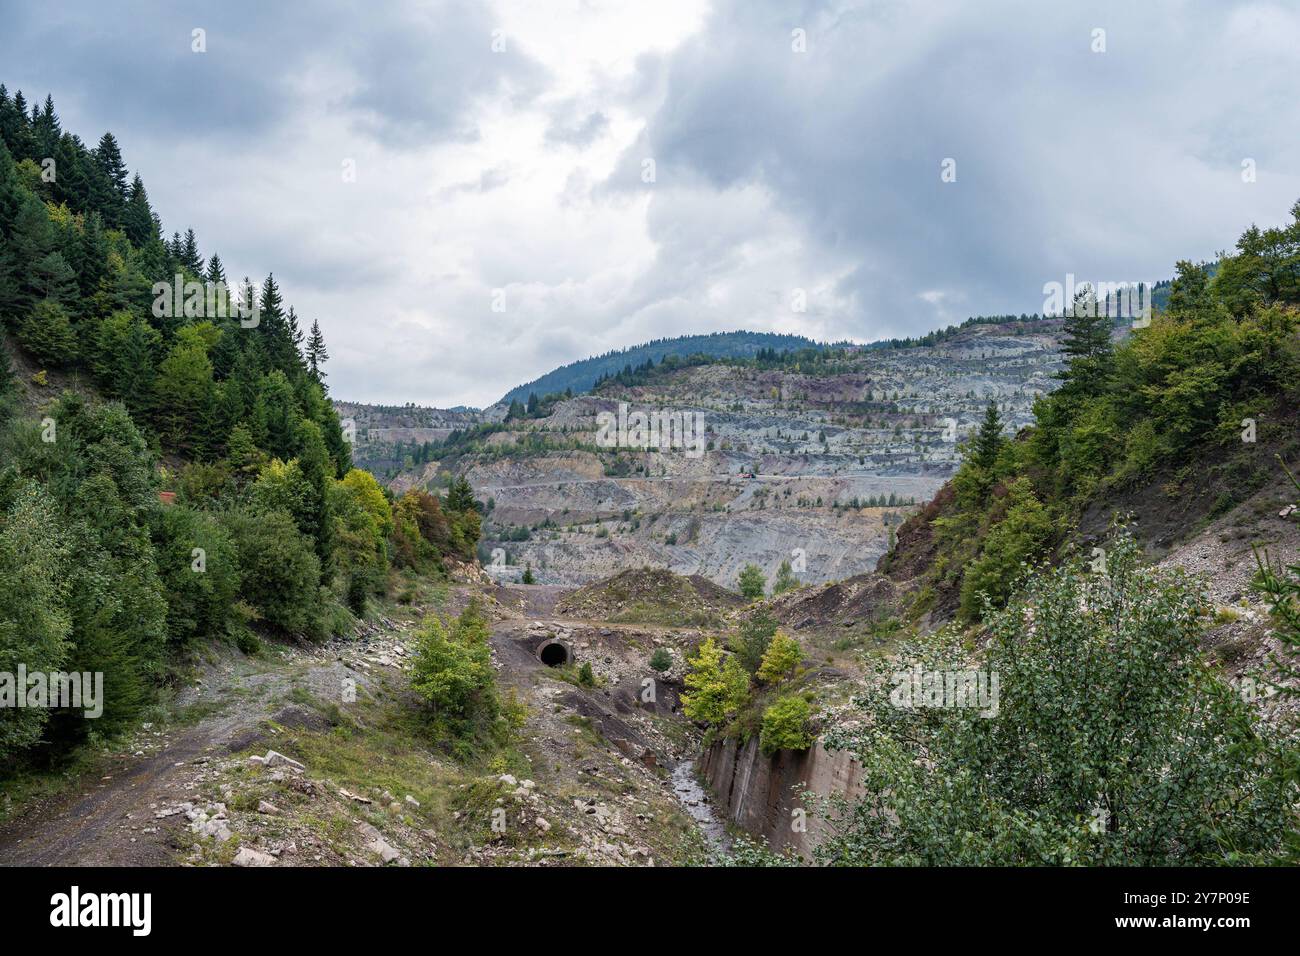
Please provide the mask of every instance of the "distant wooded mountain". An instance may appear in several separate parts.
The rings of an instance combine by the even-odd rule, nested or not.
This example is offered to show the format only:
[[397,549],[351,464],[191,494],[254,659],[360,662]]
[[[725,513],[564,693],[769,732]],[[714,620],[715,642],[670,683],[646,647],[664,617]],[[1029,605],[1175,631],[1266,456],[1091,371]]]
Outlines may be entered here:
[[752,357],[762,349],[778,351],[830,347],[803,336],[763,332],[736,331],[659,339],[570,363],[509,391],[500,401],[503,405],[515,401],[526,402],[530,394],[540,396],[571,391],[576,394],[589,391],[599,378],[642,366],[648,361],[660,362],[667,356],[707,355],[718,358],[735,358]]

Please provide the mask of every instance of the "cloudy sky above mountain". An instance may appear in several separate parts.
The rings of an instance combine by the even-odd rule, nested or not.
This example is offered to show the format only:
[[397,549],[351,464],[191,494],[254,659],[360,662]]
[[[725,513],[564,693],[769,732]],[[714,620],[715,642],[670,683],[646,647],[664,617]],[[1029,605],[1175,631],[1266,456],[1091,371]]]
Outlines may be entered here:
[[[275,273],[289,302],[326,331],[333,394],[353,400],[481,405],[561,363],[661,336],[744,328],[862,341],[926,331],[977,314],[1039,311],[1046,282],[1152,280],[1170,275],[1176,257],[1211,258],[1250,223],[1277,224],[1300,195],[1300,12],[1294,4],[1187,0],[1070,4],[715,0],[327,3],[97,3],[5,4],[0,80],[34,100],[52,94],[65,127],[91,141],[111,128],[169,230],[196,229],[204,253],[219,252],[231,275]],[[194,52],[194,30],[204,30],[205,52]]]

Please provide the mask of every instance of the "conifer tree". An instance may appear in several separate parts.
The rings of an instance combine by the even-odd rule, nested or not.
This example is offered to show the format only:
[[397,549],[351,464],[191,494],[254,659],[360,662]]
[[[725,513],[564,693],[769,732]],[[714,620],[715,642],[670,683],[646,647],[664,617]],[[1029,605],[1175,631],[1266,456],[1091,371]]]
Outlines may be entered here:
[[1066,383],[1064,387],[1085,396],[1099,394],[1110,376],[1112,353],[1111,336],[1112,322],[1105,309],[1099,306],[1096,296],[1089,288],[1077,295],[1065,318],[1062,350],[1067,359],[1067,368],[1058,375]]
[[188,228],[181,247],[181,260],[186,267],[197,276],[203,275],[204,261],[199,254],[196,236],[192,228]]
[[474,510],[476,506],[471,485],[463,475],[454,480],[449,488],[446,506],[448,511],[457,512],[464,512]]
[[272,366],[288,374],[301,365],[289,320],[284,308],[280,291],[272,275],[268,275],[263,285],[259,303],[260,308],[258,329],[262,342]]
[[304,335],[294,308],[290,306],[286,316],[286,323],[289,339],[293,344],[295,352],[300,356]]
[[314,320],[312,324],[310,335],[307,342],[306,358],[310,373],[318,382],[323,380],[326,376],[323,367],[329,356],[318,322]]
[[93,154],[97,166],[105,175],[115,190],[120,200],[124,201],[128,198],[127,181],[127,170],[115,138],[111,132],[105,132]]
[[123,227],[128,239],[138,248],[143,246],[157,235],[156,225],[145,187],[141,178],[138,174],[133,177],[129,192],[123,222]]
[[990,400],[986,408],[986,414],[972,445],[971,460],[979,468],[987,473],[991,473],[996,465],[999,453],[1005,441],[1002,432],[1002,425],[996,401]]
[[77,259],[75,265],[78,274],[81,294],[83,298],[90,298],[98,290],[100,282],[109,275],[108,260],[109,246],[104,233],[102,220],[98,213],[92,212],[86,217],[76,252]]
[[13,96],[11,117],[12,117],[11,127],[6,133],[6,140],[16,161],[20,161],[25,158],[31,158],[34,151],[32,136],[25,97],[20,89]]
[[58,118],[55,113],[51,96],[47,95],[45,102],[39,114],[35,119],[32,130],[37,150],[43,157],[54,157],[61,135],[61,130]]
[[205,278],[207,282],[215,285],[219,283],[225,284],[226,278],[223,265],[218,254],[213,253],[208,262]]
[[20,311],[20,293],[14,254],[7,239],[0,233],[0,329],[9,320],[17,317]]

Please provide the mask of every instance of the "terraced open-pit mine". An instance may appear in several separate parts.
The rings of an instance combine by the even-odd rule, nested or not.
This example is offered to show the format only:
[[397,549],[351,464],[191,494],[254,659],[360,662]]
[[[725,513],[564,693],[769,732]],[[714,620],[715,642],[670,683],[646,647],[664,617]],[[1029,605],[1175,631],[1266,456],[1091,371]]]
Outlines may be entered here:
[[[572,586],[607,577],[623,569],[647,566],[702,576],[734,589],[742,567],[755,563],[771,581],[785,561],[800,583],[823,583],[870,570],[889,546],[893,532],[915,506],[930,499],[959,462],[959,444],[993,400],[1013,432],[1031,420],[1034,399],[1053,388],[1061,363],[1058,321],[975,325],[933,346],[832,351],[814,367],[721,362],[655,369],[635,384],[605,383],[592,394],[554,400],[515,418],[498,406],[480,413],[348,405],[339,410],[363,422],[354,451],[364,467],[385,466],[393,490],[439,485],[453,474],[467,477],[486,509],[483,562],[497,579]],[[638,414],[670,414],[673,429],[644,435],[624,426]]]

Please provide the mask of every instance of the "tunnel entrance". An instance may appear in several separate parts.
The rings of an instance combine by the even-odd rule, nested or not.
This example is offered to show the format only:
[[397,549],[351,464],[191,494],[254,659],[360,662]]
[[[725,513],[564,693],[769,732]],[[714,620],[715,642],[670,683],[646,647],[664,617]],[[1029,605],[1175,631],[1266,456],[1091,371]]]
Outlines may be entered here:
[[538,656],[542,663],[550,667],[561,666],[569,662],[570,655],[565,645],[559,642],[553,641],[542,645],[538,652]]

